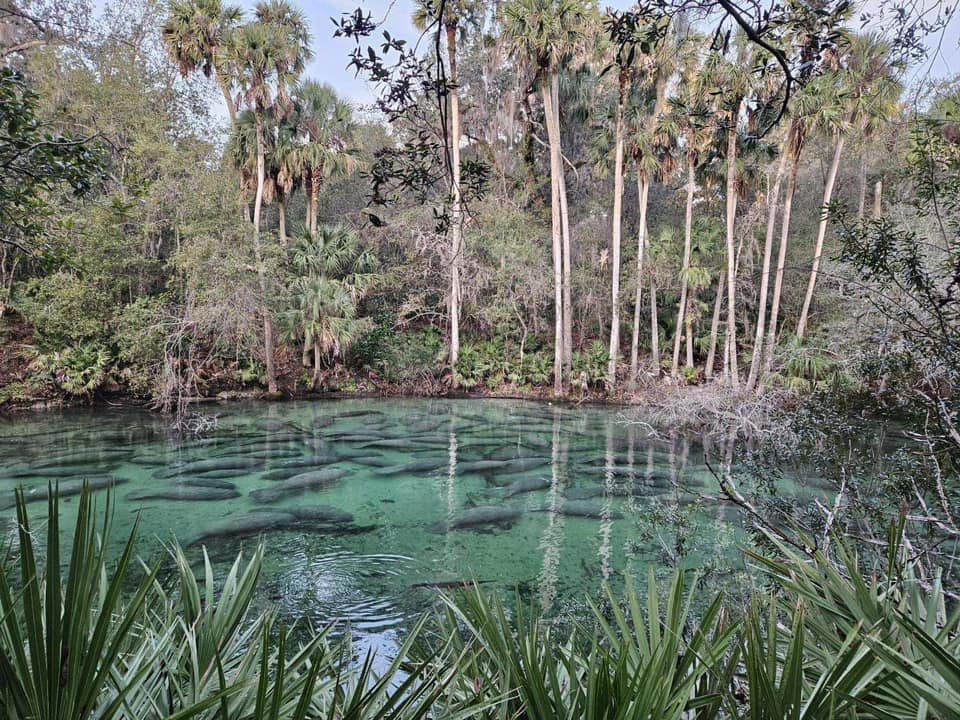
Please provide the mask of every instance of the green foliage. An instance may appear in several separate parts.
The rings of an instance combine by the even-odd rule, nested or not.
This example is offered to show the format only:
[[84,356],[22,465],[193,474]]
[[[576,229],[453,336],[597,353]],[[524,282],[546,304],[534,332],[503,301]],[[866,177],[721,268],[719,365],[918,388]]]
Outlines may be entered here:
[[95,144],[85,137],[58,132],[55,128],[44,125],[38,117],[39,97],[23,75],[6,66],[0,69],[0,166],[3,170],[0,180],[0,241],[12,243],[28,248],[43,229],[43,222],[55,207],[55,201],[51,194],[60,186],[66,186],[77,196],[90,191],[100,167],[100,154]]
[[[254,614],[252,608],[262,561],[262,545],[248,561],[239,555],[224,579],[216,577],[210,560],[203,552],[202,581],[195,576],[189,560],[176,544],[169,549],[171,572],[160,574],[163,562],[141,567],[135,559],[137,522],[117,559],[102,541],[112,529],[109,508],[98,535],[98,518],[91,494],[87,488],[80,496],[71,549],[62,551],[59,505],[55,486],[50,488],[44,543],[33,531],[22,492],[17,491],[17,551],[6,558],[0,577],[0,702],[4,717],[22,720],[189,720],[296,720],[331,718],[417,720],[428,717],[465,717],[461,703],[445,690],[454,675],[440,661],[402,666],[421,630],[415,626],[396,657],[374,672],[372,654],[356,664],[348,639],[333,644],[328,633],[281,626],[271,611]],[[484,704],[472,706],[473,713],[485,712]],[[38,558],[41,545],[45,551],[45,563]]]
[[28,282],[17,297],[16,305],[22,314],[33,326],[43,348],[57,350],[73,344],[94,341],[106,340],[112,310],[110,300],[97,285],[82,277],[66,271],[59,271],[41,278],[37,278]]
[[829,389],[846,391],[854,387],[855,381],[838,357],[823,347],[809,340],[791,337],[785,344],[781,351],[782,355],[781,376],[784,385],[795,392],[806,392]]
[[399,330],[394,326],[392,313],[382,312],[377,315],[372,328],[359,338],[351,350],[349,358],[352,365],[374,373],[390,382],[414,382],[428,377],[432,378],[446,352],[443,337],[435,328],[429,326],[410,330]]
[[113,361],[110,351],[105,347],[96,343],[83,343],[48,353],[34,353],[30,367],[40,380],[52,383],[56,388],[74,396],[89,397],[109,381],[114,370]]
[[117,360],[122,368],[122,377],[134,392],[146,395],[155,389],[154,385],[164,358],[164,348],[169,332],[169,322],[163,297],[142,297],[123,307],[117,318],[114,336]]
[[609,360],[609,352],[602,342],[594,340],[586,351],[573,353],[573,372],[575,382],[582,383],[587,387],[602,387],[607,378],[607,368]]

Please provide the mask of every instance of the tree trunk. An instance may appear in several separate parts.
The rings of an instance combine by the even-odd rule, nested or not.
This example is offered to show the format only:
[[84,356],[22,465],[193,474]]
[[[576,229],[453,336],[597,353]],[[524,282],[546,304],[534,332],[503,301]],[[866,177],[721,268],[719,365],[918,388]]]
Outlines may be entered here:
[[754,343],[750,370],[747,382],[748,389],[753,389],[757,383],[761,366],[764,341],[764,332],[766,320],[766,311],[773,240],[776,227],[777,210],[782,182],[786,167],[787,153],[787,146],[781,148],[781,154],[773,185],[768,195],[767,202],[767,224],[764,244],[759,301]]
[[773,355],[777,338],[778,317],[789,237],[791,213],[801,155],[801,150],[796,134],[800,131],[794,127],[791,131],[791,139],[788,139],[788,144],[792,149],[792,166],[788,179],[781,220],[781,231],[776,273],[774,279],[774,286],[771,301],[771,309],[766,338],[764,354],[764,365],[761,379],[769,373],[772,367]]
[[229,87],[223,83],[221,79],[218,76],[218,85],[219,85],[223,95],[229,116],[231,129],[235,129],[237,122],[237,109],[233,99],[230,94]]
[[319,201],[319,196],[322,179],[319,168],[313,168],[310,174],[310,197],[308,209],[309,213],[308,222],[309,231],[312,238],[316,238],[318,227]]
[[272,323],[269,311],[265,306],[267,295],[267,285],[265,269],[263,263],[260,233],[260,227],[265,179],[265,143],[264,128],[262,112],[256,112],[257,157],[257,186],[253,214],[253,230],[255,258],[257,269],[261,309],[263,316],[266,374],[267,378],[268,392],[277,393],[277,385],[274,362],[274,343]]
[[284,199],[278,197],[278,211],[279,239],[282,247],[287,247],[288,241],[286,227],[286,204]]
[[684,329],[684,321],[688,292],[688,280],[692,241],[692,219],[695,188],[695,161],[692,153],[688,153],[687,162],[687,193],[685,213],[684,240],[684,248],[681,272],[681,294],[678,307],[671,370],[671,377],[675,379],[679,377],[679,369],[681,342]]
[[877,180],[874,188],[873,219],[880,219],[882,212],[882,199],[883,181],[882,178]]
[[563,356],[564,376],[568,383],[572,370],[572,315],[573,311],[572,298],[571,257],[571,238],[565,177],[562,152],[559,96],[559,74],[553,73],[551,77],[552,106],[554,118],[557,149],[559,164],[559,197],[561,216],[562,246],[563,322]]
[[[451,129],[450,141],[451,151],[451,216],[450,239],[451,249],[450,325],[449,363],[452,371],[457,362],[460,346],[460,321],[462,249],[462,217],[460,175],[460,117],[457,60],[456,21],[446,24],[447,47],[450,70],[450,107]],[[453,383],[456,388],[456,374],[452,373]]]
[[552,250],[554,270],[555,320],[554,390],[555,396],[562,396],[564,388],[564,376],[563,371],[564,347],[563,322],[564,318],[562,268],[562,225],[560,207],[560,176],[562,172],[559,143],[560,139],[554,116],[552,85],[553,76],[548,84],[544,84],[542,91],[550,150],[551,187],[552,243]]
[[617,111],[614,186],[612,239],[612,269],[611,322],[608,373],[608,384],[611,391],[616,389],[616,373],[619,355],[620,341],[619,331],[620,322],[619,301],[620,283],[622,202],[624,190],[624,181],[623,177],[625,125],[624,120],[624,100],[626,77],[622,76],[620,82],[620,94]]
[[655,278],[651,274],[650,281],[650,300],[651,304],[650,311],[651,333],[651,360],[655,377],[659,377],[661,372],[661,362],[659,344],[659,327],[657,301]]
[[646,173],[638,167],[637,174],[637,179],[639,210],[639,220],[635,298],[631,347],[630,372],[630,382],[631,386],[635,385],[639,372],[639,344],[642,302],[642,284],[645,252],[647,244],[647,226],[646,221],[649,191],[649,182]]
[[805,334],[811,305],[820,265],[827,226],[829,219],[828,207],[831,201],[845,138],[844,134],[838,134],[835,145],[831,164],[826,181],[823,195],[823,199],[814,256],[805,297],[796,331],[797,338],[802,339]]
[[714,368],[716,360],[716,350],[718,342],[719,328],[723,297],[726,279],[726,275],[721,273],[719,278],[717,294],[715,298],[714,306],[711,324],[711,328],[708,352],[705,367],[705,376],[708,380],[713,377]]
[[691,309],[695,301],[695,297],[694,293],[690,293],[688,300],[688,306],[685,313],[685,329],[686,347],[685,368],[692,369],[694,365],[693,330],[693,315]]
[[865,148],[861,147],[859,170],[858,208],[857,213],[857,220],[862,221],[865,215],[865,207],[867,191],[867,164]]
[[735,224],[737,204],[736,172],[737,148],[737,125],[739,117],[739,106],[736,115],[730,118],[727,130],[726,216],[727,314],[727,343],[729,350],[729,378],[731,385],[736,389],[739,385],[739,373],[737,361],[736,324],[736,264],[735,241]]
[[320,380],[321,362],[321,348],[319,342],[314,342],[313,348],[314,364],[311,386],[312,388],[316,388]]

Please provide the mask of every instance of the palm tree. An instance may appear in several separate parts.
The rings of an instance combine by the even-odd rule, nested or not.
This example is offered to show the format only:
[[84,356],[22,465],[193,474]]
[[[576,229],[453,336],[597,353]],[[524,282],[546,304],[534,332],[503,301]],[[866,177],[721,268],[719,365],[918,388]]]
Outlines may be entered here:
[[301,234],[291,252],[291,262],[299,276],[292,284],[292,307],[287,313],[288,326],[304,340],[304,354],[313,351],[314,366],[312,386],[318,383],[323,354],[339,357],[369,325],[369,319],[357,318],[359,303],[378,279],[374,255],[361,246],[355,234],[341,227],[322,226],[313,231],[307,230]]
[[[262,303],[267,299],[267,283],[261,239],[261,215],[266,184],[266,121],[268,109],[272,109],[276,116],[282,116],[290,106],[290,87],[302,70],[310,53],[308,45],[309,36],[302,14],[293,10],[282,0],[273,0],[256,5],[257,21],[245,25],[235,30],[231,46],[232,60],[237,69],[244,100],[249,106],[254,116],[256,142],[256,190],[252,219],[254,251]],[[265,358],[268,389],[270,393],[277,393],[273,330],[270,312],[263,307]]]
[[296,148],[291,159],[291,172],[298,171],[307,190],[307,225],[312,233],[317,233],[320,193],[325,182],[333,177],[347,175],[355,171],[359,164],[355,153],[351,146],[355,126],[349,104],[340,98],[330,85],[314,81],[306,81],[295,90],[295,111],[292,123],[295,129],[295,140]]
[[889,43],[872,34],[851,35],[838,73],[839,99],[843,112],[840,121],[833,124],[834,146],[831,163],[825,183],[813,260],[807,288],[796,331],[797,338],[802,339],[805,333],[811,304],[819,270],[829,215],[828,210],[832,197],[848,127],[856,126],[863,132],[868,126],[888,117],[900,95],[901,85],[897,78],[898,68],[894,61]]
[[168,7],[168,15],[161,29],[162,38],[170,58],[184,77],[199,70],[207,77],[214,77],[223,95],[232,127],[236,125],[237,115],[237,104],[231,92],[234,81],[234,75],[229,66],[229,56],[228,45],[233,32],[242,18],[242,11],[239,7],[225,4],[220,0],[170,0]]
[[[648,34],[653,36],[640,46],[648,49],[638,73],[645,87],[638,88],[633,94],[633,106],[630,115],[630,151],[636,167],[639,212],[637,254],[636,284],[631,347],[630,372],[631,383],[635,383],[639,370],[639,341],[641,320],[644,262],[650,246],[647,218],[651,178],[668,171],[670,163],[663,163],[663,149],[670,143],[660,127],[667,105],[667,84],[673,72],[676,59],[677,36],[669,30],[670,17],[666,16],[660,22],[660,26],[648,28]],[[651,358],[654,371],[659,374],[660,366],[656,301],[656,289],[651,277],[650,289],[651,309]],[[654,99],[652,110],[648,113],[645,91],[652,88]]]
[[697,186],[696,171],[701,162],[703,153],[711,141],[714,130],[705,120],[709,114],[704,104],[705,95],[702,83],[703,58],[698,46],[698,39],[694,38],[687,54],[681,72],[681,82],[680,95],[673,99],[674,124],[678,127],[683,143],[681,148],[686,176],[686,197],[684,223],[684,240],[683,255],[680,275],[681,293],[678,307],[671,368],[671,377],[678,378],[680,357],[681,341],[684,331],[688,300],[693,223],[693,207]]
[[580,0],[512,0],[504,9],[503,21],[504,31],[512,45],[512,53],[535,68],[534,83],[539,85],[542,98],[550,152],[552,237],[555,295],[555,338],[554,391],[556,395],[564,394],[565,378],[572,353],[572,317],[569,263],[570,241],[561,141],[559,102],[560,72],[574,52],[583,36],[587,10]]
[[[438,17],[440,9],[433,0],[418,0],[413,19],[414,26],[424,32],[435,24],[444,31],[449,67],[448,85],[449,115],[450,125],[448,133],[451,214],[449,230],[450,264],[450,318],[449,361],[451,369],[456,365],[460,348],[461,278],[463,258],[463,210],[461,180],[461,121],[458,64],[458,36],[468,23],[476,24],[476,3],[469,0],[447,0],[443,5],[443,17]],[[453,371],[452,376],[455,384],[457,375]]]

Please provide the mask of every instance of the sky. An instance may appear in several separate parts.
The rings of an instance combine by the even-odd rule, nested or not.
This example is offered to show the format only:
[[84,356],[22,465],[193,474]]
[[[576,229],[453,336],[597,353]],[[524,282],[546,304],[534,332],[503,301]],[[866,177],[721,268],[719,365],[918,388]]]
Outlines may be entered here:
[[[314,57],[308,66],[307,75],[330,84],[353,103],[360,105],[371,103],[375,90],[362,79],[355,77],[353,71],[347,68],[348,53],[352,48],[352,41],[344,38],[334,38],[331,17],[339,18],[343,12],[351,12],[358,6],[371,13],[375,21],[387,20],[382,29],[388,30],[393,36],[415,41],[419,34],[413,27],[410,20],[414,5],[413,0],[300,0],[300,6],[308,16],[314,37]],[[960,11],[957,11],[944,32],[928,39],[930,54],[927,60],[912,70],[911,79],[928,76],[936,78],[960,73]],[[612,6],[625,8],[632,4],[627,0],[615,0]],[[240,4],[252,10],[256,0],[242,0]],[[960,5],[960,0],[946,0],[947,4]],[[867,6],[876,4],[876,0],[869,0]],[[602,7],[611,4],[600,0]],[[380,38],[379,31],[374,39]],[[936,0],[925,0],[929,3]]]

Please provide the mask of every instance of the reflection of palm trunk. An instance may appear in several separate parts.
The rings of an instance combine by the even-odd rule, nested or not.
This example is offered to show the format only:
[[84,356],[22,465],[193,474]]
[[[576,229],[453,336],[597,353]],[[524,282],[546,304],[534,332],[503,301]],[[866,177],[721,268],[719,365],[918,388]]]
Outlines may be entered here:
[[538,546],[543,555],[543,562],[538,581],[541,608],[547,611],[552,605],[557,593],[558,569],[563,538],[564,525],[563,518],[559,511],[562,507],[565,491],[563,464],[560,447],[559,416],[555,415],[553,423],[551,462],[551,483],[548,497],[547,524]]
[[611,505],[614,489],[614,460],[612,430],[612,419],[608,418],[606,425],[606,447],[605,490],[602,503],[599,533],[600,539],[598,551],[599,556],[601,577],[606,582],[612,573],[611,558],[612,547],[611,543],[612,529],[612,509]]

